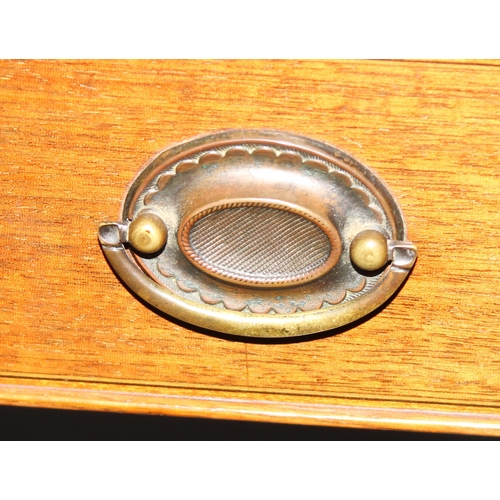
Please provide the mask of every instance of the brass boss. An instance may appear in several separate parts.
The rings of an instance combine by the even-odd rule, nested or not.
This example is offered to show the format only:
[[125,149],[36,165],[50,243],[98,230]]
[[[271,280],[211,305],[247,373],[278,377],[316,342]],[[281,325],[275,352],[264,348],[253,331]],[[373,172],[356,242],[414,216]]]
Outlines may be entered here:
[[162,219],[157,215],[153,213],[147,212],[138,215],[131,223],[129,227],[129,240],[133,247],[140,252],[145,253],[155,253],[162,249],[166,243],[167,239],[167,229]]
[[366,230],[356,235],[352,242],[350,249],[350,256],[353,263],[359,268],[366,271],[374,271],[379,269],[387,263],[388,259],[388,252],[387,239],[383,234],[376,230]]

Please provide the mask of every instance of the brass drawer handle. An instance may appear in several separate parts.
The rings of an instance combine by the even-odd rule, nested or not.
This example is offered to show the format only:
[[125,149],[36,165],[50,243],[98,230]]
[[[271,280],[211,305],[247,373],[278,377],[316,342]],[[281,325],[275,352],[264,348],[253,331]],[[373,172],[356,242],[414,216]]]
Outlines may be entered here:
[[284,337],[305,335],[342,326],[367,314],[385,302],[401,285],[416,261],[416,245],[406,241],[406,227],[400,208],[388,190],[374,173],[349,155],[327,144],[283,132],[233,130],[196,138],[162,151],[143,168],[126,193],[119,222],[102,222],[98,232],[100,244],[111,266],[138,295],[158,309],[186,322],[220,332],[253,337]]

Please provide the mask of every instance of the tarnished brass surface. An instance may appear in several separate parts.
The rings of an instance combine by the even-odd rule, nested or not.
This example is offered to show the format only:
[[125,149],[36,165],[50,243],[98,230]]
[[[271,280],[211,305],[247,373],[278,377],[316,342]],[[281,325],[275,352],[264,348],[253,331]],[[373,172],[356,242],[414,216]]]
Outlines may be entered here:
[[[143,298],[162,311],[190,323],[221,332],[254,337],[280,337],[304,335],[341,326],[365,315],[384,303],[403,282],[416,259],[416,247],[406,241],[406,227],[399,207],[385,186],[369,169],[336,148],[313,140],[281,132],[234,130],[196,138],[161,152],[143,168],[126,194],[120,222],[100,224],[99,235],[101,245],[111,265],[127,284]],[[155,243],[147,246],[150,234]]]

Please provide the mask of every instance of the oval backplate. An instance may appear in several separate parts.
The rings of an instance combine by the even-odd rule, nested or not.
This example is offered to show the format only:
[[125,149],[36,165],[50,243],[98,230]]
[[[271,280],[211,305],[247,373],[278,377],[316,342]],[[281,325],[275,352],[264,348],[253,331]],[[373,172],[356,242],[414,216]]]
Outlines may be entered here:
[[[397,203],[377,176],[358,161],[334,147],[307,138],[275,131],[246,131],[236,130],[200,137],[162,151],[145,166],[131,185],[123,203],[121,220],[116,223],[102,223],[99,238],[109,261],[127,283],[154,306],[182,320],[217,331],[255,337],[281,337],[303,335],[334,328],[358,319],[386,301],[404,281],[416,258],[416,247],[406,241],[406,226]],[[168,233],[166,247],[152,255],[139,254],[128,242],[128,224],[144,212],[153,212],[163,220]],[[387,264],[376,272],[364,273],[351,263],[349,252],[350,244],[357,235],[369,229],[378,231],[388,240]]]

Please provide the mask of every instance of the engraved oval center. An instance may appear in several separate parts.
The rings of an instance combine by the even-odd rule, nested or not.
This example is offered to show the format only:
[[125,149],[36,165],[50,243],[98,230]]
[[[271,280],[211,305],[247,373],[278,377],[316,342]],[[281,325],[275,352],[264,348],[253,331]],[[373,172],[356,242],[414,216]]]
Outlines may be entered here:
[[237,202],[206,208],[188,219],[180,228],[179,237],[180,246],[185,256],[196,266],[214,277],[242,285],[265,287],[276,287],[294,285],[315,279],[329,271],[336,263],[340,255],[341,245],[338,233],[332,225],[303,209],[282,204],[283,203],[251,202]]

